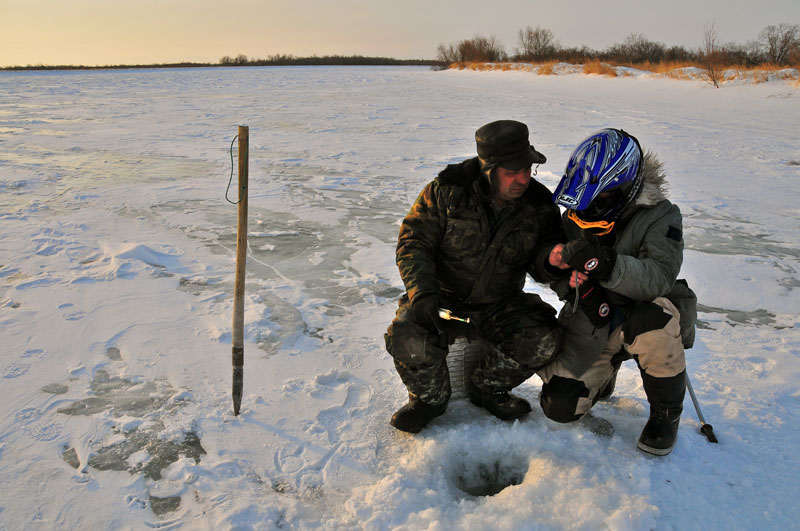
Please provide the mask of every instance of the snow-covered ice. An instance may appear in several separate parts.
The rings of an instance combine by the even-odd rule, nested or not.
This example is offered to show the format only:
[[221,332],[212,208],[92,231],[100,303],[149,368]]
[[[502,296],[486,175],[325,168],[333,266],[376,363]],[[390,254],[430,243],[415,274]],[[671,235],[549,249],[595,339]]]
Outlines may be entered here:
[[[800,390],[800,248],[800,193],[800,87],[792,81],[730,83],[720,90],[696,80],[459,71],[436,72],[414,67],[299,67],[0,73],[0,444],[0,529],[190,529],[789,529],[800,521]],[[475,128],[501,117],[527,122],[534,145],[548,157],[537,177],[553,190],[573,145],[598,128],[626,128],[666,163],[673,201],[683,209],[686,250],[682,274],[699,295],[700,327],[687,365],[703,411],[721,442],[707,443],[687,395],[678,444],[666,458],[651,458],[634,447],[649,410],[634,364],[623,365],[612,400],[596,405],[594,414],[614,423],[614,436],[602,438],[581,426],[557,425],[537,409],[521,422],[504,423],[460,399],[416,437],[394,431],[386,421],[406,397],[382,338],[402,289],[393,256],[398,223],[419,191],[444,165],[473,155]],[[245,322],[245,375],[242,414],[232,416],[230,351],[237,208],[225,200],[237,124],[250,126],[250,213]],[[517,390],[534,403],[541,383],[535,376]],[[547,288],[530,283],[527,288],[560,305]]]

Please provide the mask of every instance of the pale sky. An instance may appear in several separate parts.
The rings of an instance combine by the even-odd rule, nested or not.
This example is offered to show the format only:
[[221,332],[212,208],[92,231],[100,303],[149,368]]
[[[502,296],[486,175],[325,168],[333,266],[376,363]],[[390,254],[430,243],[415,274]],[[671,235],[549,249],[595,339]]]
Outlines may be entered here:
[[216,62],[222,57],[244,54],[251,58],[265,58],[272,54],[381,56],[402,59],[435,59],[437,44],[458,42],[478,34],[497,37],[510,55],[516,50],[518,31],[527,26],[549,28],[563,47],[586,45],[598,51],[624,40],[630,33],[643,33],[649,40],[696,49],[701,43],[705,24],[714,20],[721,41],[743,43],[755,39],[764,26],[786,22],[800,25],[800,0],[679,0],[665,1],[603,0],[225,0],[0,0],[0,66],[83,64],[96,65],[181,62]]

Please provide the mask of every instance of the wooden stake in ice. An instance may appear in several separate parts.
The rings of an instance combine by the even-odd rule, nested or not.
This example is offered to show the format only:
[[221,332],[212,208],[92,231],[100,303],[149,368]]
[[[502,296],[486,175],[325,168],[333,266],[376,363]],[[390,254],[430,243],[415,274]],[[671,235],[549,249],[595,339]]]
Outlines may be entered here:
[[248,126],[238,126],[238,188],[239,192],[238,211],[237,245],[234,296],[232,336],[232,364],[233,374],[232,393],[234,413],[238,417],[241,405],[243,386],[243,368],[244,358],[243,335],[244,305],[247,241],[248,179],[248,162],[249,130]]

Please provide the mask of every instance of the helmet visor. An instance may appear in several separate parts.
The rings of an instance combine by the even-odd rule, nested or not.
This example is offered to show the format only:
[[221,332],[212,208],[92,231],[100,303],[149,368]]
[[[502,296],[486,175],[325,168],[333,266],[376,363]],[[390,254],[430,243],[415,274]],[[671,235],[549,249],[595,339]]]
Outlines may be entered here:
[[616,209],[625,200],[625,194],[623,189],[619,188],[614,189],[602,192],[595,197],[591,202],[586,209],[579,211],[579,217],[587,221],[597,221],[607,219],[609,214]]

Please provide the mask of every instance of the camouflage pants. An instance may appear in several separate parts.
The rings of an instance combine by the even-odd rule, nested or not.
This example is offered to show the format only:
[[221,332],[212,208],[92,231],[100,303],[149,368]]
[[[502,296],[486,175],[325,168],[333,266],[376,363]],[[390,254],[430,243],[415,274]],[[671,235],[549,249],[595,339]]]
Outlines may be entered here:
[[469,313],[472,324],[467,325],[456,321],[440,321],[443,333],[432,332],[414,322],[410,310],[410,303],[406,294],[401,298],[395,318],[385,334],[387,351],[392,355],[396,368],[410,395],[428,404],[439,405],[449,400],[451,392],[449,375],[446,360],[449,346],[459,337],[482,338],[496,347],[481,359],[472,377],[471,384],[484,392],[508,391],[520,384],[549,362],[556,352],[560,336],[554,309],[536,295],[521,292],[516,296],[485,309]]

